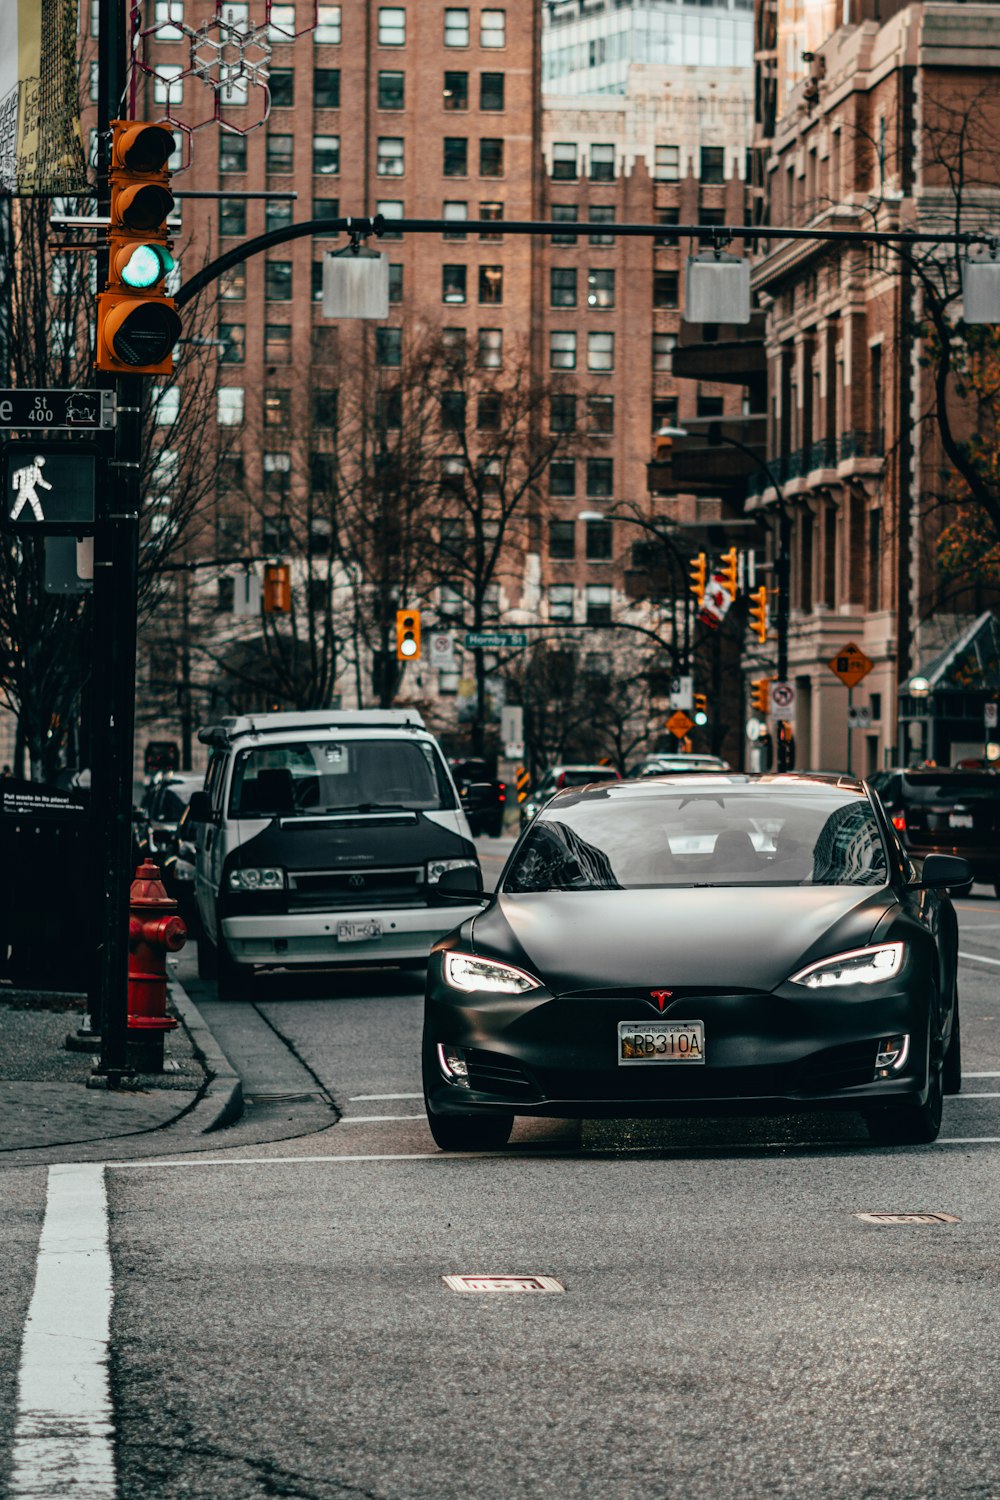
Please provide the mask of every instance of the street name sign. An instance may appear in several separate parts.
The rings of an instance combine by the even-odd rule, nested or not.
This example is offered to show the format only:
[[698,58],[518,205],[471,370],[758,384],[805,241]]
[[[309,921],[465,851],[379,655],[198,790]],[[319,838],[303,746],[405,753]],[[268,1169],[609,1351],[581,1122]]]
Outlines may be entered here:
[[850,642],[842,648],[827,662],[828,666],[847,688],[852,688],[872,671],[874,664],[856,644]]
[[113,428],[115,420],[115,393],[111,390],[88,390],[0,389],[0,429],[8,429],[48,431],[65,429],[87,431],[107,430]]
[[91,448],[68,443],[41,443],[13,442],[3,448],[3,503],[0,520],[5,528],[21,532],[78,533],[94,527],[97,453]]
[[527,646],[527,632],[496,630],[497,631],[471,631],[466,633],[464,639],[465,648],[470,650],[479,649],[495,650],[509,648],[522,648]]

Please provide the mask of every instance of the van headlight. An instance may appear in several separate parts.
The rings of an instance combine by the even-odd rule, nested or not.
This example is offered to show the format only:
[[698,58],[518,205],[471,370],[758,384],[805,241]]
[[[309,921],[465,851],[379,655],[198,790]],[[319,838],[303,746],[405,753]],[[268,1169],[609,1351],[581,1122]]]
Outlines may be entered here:
[[430,885],[438,883],[445,872],[460,869],[478,870],[478,861],[471,859],[460,858],[456,859],[442,859],[429,861],[426,866],[426,883]]
[[228,885],[231,890],[244,891],[273,890],[283,890],[285,886],[285,872],[282,868],[268,867],[258,868],[237,868],[230,871],[228,878]]
[[904,945],[901,941],[848,951],[817,962],[791,976],[790,982],[813,988],[881,983],[895,977],[903,963]]
[[511,965],[454,951],[447,951],[444,958],[444,977],[447,985],[467,993],[480,992],[518,994],[540,987],[540,981],[529,974]]

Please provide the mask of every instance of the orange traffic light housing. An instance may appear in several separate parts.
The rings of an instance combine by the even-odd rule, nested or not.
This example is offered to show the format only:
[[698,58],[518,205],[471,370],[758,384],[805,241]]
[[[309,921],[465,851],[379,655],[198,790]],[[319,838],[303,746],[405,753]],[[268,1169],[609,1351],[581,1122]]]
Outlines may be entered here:
[[172,352],[182,328],[173,300],[165,294],[164,283],[174,264],[166,221],[174,206],[167,163],[174,149],[173,133],[161,123],[113,120],[110,171],[110,222],[108,232],[108,280],[98,299],[95,368],[109,373],[168,374],[172,368]]
[[419,660],[421,653],[421,638],[420,611],[412,609],[396,611],[396,659],[404,662]]
[[750,594],[750,606],[749,610],[750,628],[762,644],[766,642],[768,633],[768,591],[766,585],[762,585]]
[[751,680],[751,706],[754,711],[766,717],[770,710],[770,678]]
[[290,613],[292,601],[291,594],[291,570],[289,564],[277,563],[265,564],[263,591],[263,610],[264,614]]
[[738,551],[734,544],[722,555],[717,573],[717,577],[731,598],[735,598],[738,590]]
[[700,552],[692,558],[690,566],[690,591],[695,595],[697,602],[701,604],[705,591],[707,579],[707,558],[705,552]]

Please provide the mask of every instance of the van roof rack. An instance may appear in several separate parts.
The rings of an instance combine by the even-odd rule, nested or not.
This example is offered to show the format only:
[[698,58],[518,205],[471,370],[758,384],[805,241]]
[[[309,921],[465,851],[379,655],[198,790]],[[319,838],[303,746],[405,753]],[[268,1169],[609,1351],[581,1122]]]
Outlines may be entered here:
[[242,737],[307,730],[382,729],[425,729],[422,715],[414,708],[397,709],[317,710],[294,712],[277,712],[226,717],[216,724],[204,727],[198,731],[198,739],[205,744],[225,746]]

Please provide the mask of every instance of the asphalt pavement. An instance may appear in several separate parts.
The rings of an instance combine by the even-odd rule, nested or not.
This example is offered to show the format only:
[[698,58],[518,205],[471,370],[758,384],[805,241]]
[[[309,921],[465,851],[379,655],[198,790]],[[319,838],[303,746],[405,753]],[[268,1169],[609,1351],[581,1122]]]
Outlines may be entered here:
[[[111,1433],[94,1418],[96,1398],[71,1420],[93,1456],[87,1500],[256,1500],[279,1495],[314,1500],[438,1500],[472,1494],[485,1500],[633,1500],[992,1498],[1000,1494],[997,1246],[1000,1224],[1000,903],[980,887],[959,906],[965,1090],[947,1101],[941,1140],[926,1148],[874,1148],[854,1117],[624,1122],[519,1121],[504,1152],[461,1158],[436,1151],[423,1118],[419,1081],[420,977],[359,971],[336,981],[275,982],[251,1002],[220,1006],[184,954],[177,973],[241,1075],[248,1103],[240,1121],[196,1142],[161,1136],[162,1151],[83,1167],[0,1166],[0,1238],[7,1271],[0,1288],[0,1496],[66,1495],[68,1456],[43,1488],[25,1487],[41,1417],[14,1401],[29,1386],[47,1309],[57,1297],[63,1243],[49,1244],[66,1211],[106,1223],[113,1290],[109,1310]],[[449,1289],[445,1275],[555,1277],[560,1292],[466,1294]],[[77,1297],[58,1300],[71,1368],[89,1355],[74,1333]],[[859,1214],[936,1215],[924,1222],[870,1223]],[[480,841],[496,872],[504,845]]]

